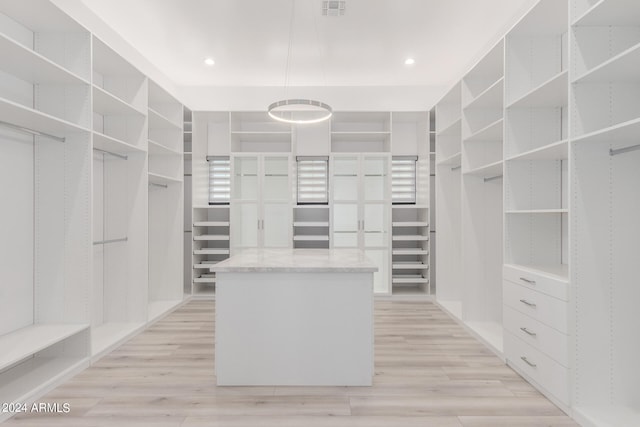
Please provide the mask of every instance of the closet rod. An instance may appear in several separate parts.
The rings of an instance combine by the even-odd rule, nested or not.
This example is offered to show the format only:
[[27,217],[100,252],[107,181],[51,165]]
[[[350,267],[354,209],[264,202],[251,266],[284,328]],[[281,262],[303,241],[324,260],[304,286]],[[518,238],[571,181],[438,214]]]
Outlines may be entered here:
[[65,137],[60,137],[46,133],[27,128],[3,121],[0,121],[0,125],[14,129],[22,132],[27,133],[32,135],[45,137],[61,142],[65,142]]
[[640,144],[639,144],[627,147],[618,149],[611,149],[609,150],[610,156],[614,156],[616,155],[625,153],[638,150],[640,149]]
[[458,166],[453,167],[452,166],[451,171],[454,171],[459,169],[463,166],[460,165]]
[[128,241],[128,238],[127,237],[123,237],[125,238],[113,239],[99,241],[95,241],[94,240],[93,245],[101,245],[119,242],[124,242]]
[[93,150],[99,152],[111,155],[115,157],[122,158],[120,159],[128,160],[128,156],[124,155],[97,148],[93,148]]
[[487,178],[484,178],[484,182],[489,182],[495,180],[500,179],[504,176],[502,175],[499,175],[491,177]]
[[153,186],[163,188],[168,188],[168,185],[166,184],[159,184],[151,182],[150,181],[149,186]]

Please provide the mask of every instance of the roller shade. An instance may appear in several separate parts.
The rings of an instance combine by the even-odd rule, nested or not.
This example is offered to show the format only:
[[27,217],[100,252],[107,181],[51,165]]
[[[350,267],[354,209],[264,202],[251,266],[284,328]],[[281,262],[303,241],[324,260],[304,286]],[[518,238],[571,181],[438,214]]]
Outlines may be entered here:
[[392,157],[391,175],[392,185],[392,204],[416,204],[416,171],[417,157],[401,156],[403,157]]
[[231,181],[230,170],[230,158],[227,156],[207,156],[207,160],[209,163],[209,204],[229,204],[230,200]]
[[298,204],[328,204],[328,157],[297,157],[297,198]]

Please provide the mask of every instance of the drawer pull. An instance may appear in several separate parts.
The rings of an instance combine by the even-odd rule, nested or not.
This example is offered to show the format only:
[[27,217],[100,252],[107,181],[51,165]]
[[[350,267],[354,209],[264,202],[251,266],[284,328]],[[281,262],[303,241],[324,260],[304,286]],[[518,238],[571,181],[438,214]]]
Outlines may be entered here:
[[534,303],[532,303],[524,299],[522,299],[519,301],[526,305],[530,307],[535,307],[538,306]]
[[536,285],[536,281],[535,280],[531,280],[526,278],[520,277],[520,280],[523,281],[528,284],[532,285]]
[[537,365],[529,361],[525,356],[521,356],[521,360],[522,360],[528,365],[531,367],[537,367]]
[[537,333],[529,331],[526,327],[521,327],[520,330],[521,330],[527,334],[531,336],[536,336],[537,334]]

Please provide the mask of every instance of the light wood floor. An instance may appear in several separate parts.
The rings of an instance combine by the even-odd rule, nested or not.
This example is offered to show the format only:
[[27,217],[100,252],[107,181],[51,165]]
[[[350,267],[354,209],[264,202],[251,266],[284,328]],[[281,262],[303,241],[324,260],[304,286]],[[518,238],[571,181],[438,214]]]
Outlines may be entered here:
[[213,366],[214,303],[193,300],[68,382],[42,398],[40,402],[69,402],[72,410],[68,415],[21,415],[6,422],[5,426],[111,427],[115,426],[192,427],[200,426],[249,427],[305,427],[309,426],[346,427],[486,427],[577,426],[571,420],[468,334],[431,302],[377,301],[375,311],[375,374],[374,387],[216,387]]

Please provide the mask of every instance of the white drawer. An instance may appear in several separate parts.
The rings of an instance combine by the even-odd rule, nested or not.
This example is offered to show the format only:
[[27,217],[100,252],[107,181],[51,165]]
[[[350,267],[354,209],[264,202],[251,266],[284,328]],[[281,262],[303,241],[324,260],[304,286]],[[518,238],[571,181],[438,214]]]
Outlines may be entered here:
[[568,336],[508,306],[504,306],[503,321],[505,329],[522,340],[550,357],[563,366],[568,367]]
[[568,334],[567,315],[567,302],[541,293],[520,285],[507,281],[503,281],[503,300],[504,304],[541,322],[565,334]]
[[533,270],[526,269],[519,266],[505,264],[503,268],[503,275],[504,279],[538,291],[545,294],[558,298],[568,302],[568,280],[561,279],[560,277]]
[[533,381],[533,385],[541,387],[554,396],[560,401],[565,404],[569,405],[569,398],[568,369],[513,335],[507,331],[504,335],[504,353],[508,363],[527,379]]

